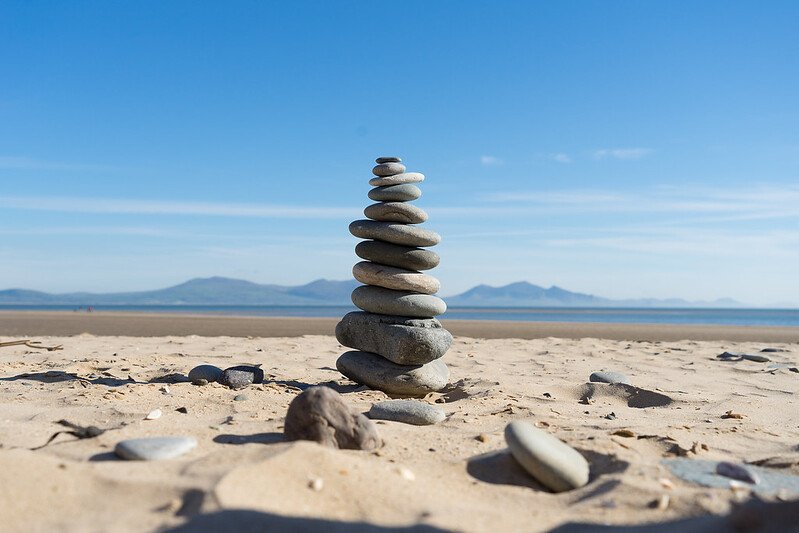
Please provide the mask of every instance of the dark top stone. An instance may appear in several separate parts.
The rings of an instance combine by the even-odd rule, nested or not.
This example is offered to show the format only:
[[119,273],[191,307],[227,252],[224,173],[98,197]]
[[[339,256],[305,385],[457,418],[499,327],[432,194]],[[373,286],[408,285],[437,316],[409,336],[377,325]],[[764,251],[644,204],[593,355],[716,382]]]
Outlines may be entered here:
[[400,158],[396,157],[379,157],[374,161],[378,164],[390,163],[394,162],[397,163],[401,163],[402,161]]

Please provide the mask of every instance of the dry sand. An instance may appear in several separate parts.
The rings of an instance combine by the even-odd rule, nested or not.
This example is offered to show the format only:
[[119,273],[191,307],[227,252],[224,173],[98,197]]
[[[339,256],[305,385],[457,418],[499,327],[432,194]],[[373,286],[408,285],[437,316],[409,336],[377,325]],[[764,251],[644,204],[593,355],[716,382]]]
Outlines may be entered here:
[[[129,336],[64,335],[64,321],[7,313],[0,317],[0,342],[47,333],[48,323],[59,336],[35,336],[45,345],[63,345],[63,351],[45,351],[22,346],[0,348],[0,513],[3,531],[154,531],[187,525],[186,530],[350,530],[367,523],[376,526],[416,526],[418,530],[507,531],[545,531],[575,522],[637,524],[728,512],[735,502],[748,499],[748,490],[702,488],[674,477],[660,462],[680,454],[690,458],[741,461],[767,460],[782,474],[799,474],[799,374],[789,369],[799,363],[799,333],[788,328],[737,330],[751,333],[751,340],[642,340],[643,330],[618,325],[613,336],[638,341],[586,338],[482,338],[488,330],[451,327],[458,336],[445,358],[452,371],[452,388],[425,398],[444,407],[449,418],[437,426],[419,427],[390,422],[377,422],[386,446],[375,453],[326,449],[313,443],[283,443],[282,420],[289,402],[307,385],[327,384],[339,390],[350,404],[363,412],[387,395],[353,385],[335,370],[335,358],[344,350],[331,335],[251,337],[166,335],[163,329],[145,331],[141,322],[119,316],[113,330]],[[526,419],[580,450],[592,464],[592,480],[586,487],[562,494],[550,494],[527,475],[506,452],[502,431],[509,421]],[[168,435],[195,436],[200,446],[182,458],[155,462],[128,462],[115,459],[111,450],[120,439]],[[611,369],[626,373],[636,386],[669,396],[674,402],[660,407],[636,407],[624,397],[598,394],[591,402],[579,402],[590,372]],[[175,380],[201,362],[224,367],[240,363],[262,364],[268,380],[243,391],[233,391],[216,384],[200,387]],[[61,434],[51,445],[31,452],[62,428],[54,423],[61,419],[113,430],[88,440]],[[766,345],[790,351],[768,354],[773,363],[723,362],[715,356],[724,351],[755,353]],[[260,320],[261,330],[301,332],[304,324],[336,323],[326,319]],[[719,328],[682,328],[682,338],[723,335]],[[206,320],[202,331],[216,335],[238,319]],[[678,329],[660,327],[652,338],[670,338]],[[156,407],[164,412],[158,420],[143,420]],[[668,495],[668,506],[661,510],[651,504]],[[38,324],[36,329],[19,329],[23,320]],[[723,418],[728,410],[743,418]],[[320,478],[321,491],[309,486]],[[568,327],[586,333],[583,324]]]

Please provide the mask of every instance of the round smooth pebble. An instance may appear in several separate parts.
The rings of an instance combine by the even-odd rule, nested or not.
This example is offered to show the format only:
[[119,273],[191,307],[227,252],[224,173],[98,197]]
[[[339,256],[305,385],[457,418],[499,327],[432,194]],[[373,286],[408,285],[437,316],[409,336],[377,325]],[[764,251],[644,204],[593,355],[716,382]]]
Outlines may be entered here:
[[374,161],[378,164],[391,163],[393,162],[396,163],[400,163],[402,162],[401,158],[397,157],[387,157],[383,156],[385,157],[379,157]]
[[[189,381],[194,384],[205,384],[215,382],[219,380],[223,373],[222,369],[212,365],[204,364],[195,367],[191,369],[188,375]],[[203,379],[206,383],[200,383]]]
[[390,176],[374,177],[369,180],[369,185],[376,187],[417,183],[424,181],[425,177],[424,174],[416,172],[407,172]]
[[364,209],[364,215],[368,218],[376,221],[389,222],[396,222],[406,224],[419,224],[427,221],[428,217],[427,213],[423,210],[409,203],[395,202],[385,202],[370,205]]
[[258,367],[246,365],[241,365],[228,368],[224,370],[218,382],[233,389],[241,389],[253,384],[261,383],[264,377],[264,373],[262,369]]
[[444,420],[446,416],[445,412],[439,407],[423,402],[411,400],[391,400],[380,402],[373,404],[367,415],[373,419],[379,419],[393,421],[415,425],[432,425],[440,422]]
[[349,230],[352,235],[359,238],[368,239],[375,239],[394,244],[413,247],[421,247],[434,246],[440,243],[441,239],[440,235],[436,232],[413,226],[369,220],[355,220],[349,226]]
[[424,294],[436,294],[440,288],[440,282],[435,277],[415,271],[403,269],[366,261],[354,264],[352,271],[354,278],[364,284],[378,286],[395,290],[418,292]]
[[415,247],[402,246],[375,240],[366,240],[358,243],[355,248],[355,252],[360,258],[378,263],[417,271],[434,269],[440,262],[440,257],[433,251]]
[[114,450],[115,454],[121,458],[128,460],[158,460],[175,458],[188,452],[197,446],[197,442],[194,438],[188,437],[156,437],[152,438],[145,438],[125,440],[121,441],[116,445]]
[[424,365],[418,366],[398,365],[374,353],[358,351],[348,351],[341,355],[336,362],[337,369],[346,377],[356,382],[387,393],[402,396],[423,396],[431,392],[438,391],[446,387],[449,380],[449,370],[442,360],[436,360]]
[[232,399],[235,401],[246,401],[249,399],[247,395],[243,394],[238,394]]
[[336,338],[342,345],[361,351],[375,353],[399,365],[420,365],[428,363],[443,356],[450,347],[453,340],[452,336],[437,319],[417,319],[406,317],[391,316],[357,311],[346,314],[337,325],[335,330]]
[[415,200],[421,197],[422,191],[413,184],[405,184],[382,186],[375,187],[368,192],[368,198],[375,201],[393,202],[394,201],[410,201]]
[[592,382],[615,384],[619,383],[622,384],[631,385],[629,378],[623,373],[611,371],[601,371],[597,372],[593,372],[590,376],[588,381]]
[[552,435],[536,428],[527,422],[515,421],[507,425],[504,433],[507,444],[513,456],[534,478],[554,492],[562,492],[582,487],[588,483],[590,468],[585,458],[577,451]]
[[442,314],[446,311],[447,305],[442,299],[432,295],[422,294],[406,291],[398,291],[369,285],[365,285],[356,288],[352,293],[351,298],[354,305],[365,311],[378,314],[422,318],[432,318]]
[[381,447],[382,443],[376,425],[362,414],[354,411],[349,407],[341,395],[331,388],[323,386],[315,386],[307,389],[293,399],[289,406],[284,423],[284,433],[288,441],[305,440],[314,441],[326,446],[342,449],[373,450]]
[[383,163],[379,163],[373,168],[372,173],[376,176],[389,176],[404,173],[406,169],[405,165],[399,162],[387,162]]

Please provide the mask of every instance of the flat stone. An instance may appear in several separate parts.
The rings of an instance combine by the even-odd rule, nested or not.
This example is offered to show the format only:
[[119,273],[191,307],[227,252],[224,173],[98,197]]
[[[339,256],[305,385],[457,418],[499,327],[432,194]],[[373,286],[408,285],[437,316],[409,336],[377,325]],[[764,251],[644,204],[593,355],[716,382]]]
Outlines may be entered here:
[[422,396],[443,389],[449,381],[449,370],[442,360],[436,360],[424,365],[416,365],[412,366],[398,365],[374,353],[359,351],[349,351],[341,355],[336,362],[336,367],[343,375],[356,382],[387,393],[400,396]]
[[389,176],[404,173],[406,169],[405,165],[399,162],[387,162],[376,165],[372,170],[372,173],[376,176],[382,177],[385,176]]
[[218,381],[221,384],[229,387],[232,389],[241,389],[253,384],[261,383],[264,377],[264,373],[262,369],[255,366],[241,365],[225,369]]
[[114,451],[117,456],[127,460],[158,460],[175,458],[188,452],[197,446],[197,442],[194,438],[188,437],[155,437],[153,438],[145,438],[125,440],[119,442],[115,447]]
[[366,261],[362,261],[354,265],[352,270],[354,278],[364,284],[378,286],[390,289],[416,292],[424,294],[436,294],[440,288],[440,283],[435,277],[412,270],[408,270]]
[[188,375],[188,379],[194,384],[205,384],[218,381],[222,374],[223,370],[213,365],[204,364],[195,367],[191,369]]
[[423,210],[409,203],[397,202],[385,202],[373,204],[364,209],[364,214],[367,218],[378,221],[387,222],[396,222],[406,224],[418,224],[427,221],[428,217],[427,213]]
[[513,456],[534,478],[554,492],[562,492],[578,488],[587,484],[589,480],[589,465],[585,458],[573,448],[547,432],[543,431],[524,421],[513,421],[505,427],[505,439]]
[[611,371],[601,371],[597,372],[593,372],[590,376],[588,381],[592,382],[615,384],[618,383],[631,385],[629,378],[623,373]]
[[349,230],[353,236],[365,239],[374,239],[394,244],[413,247],[425,247],[437,245],[441,240],[440,235],[433,231],[414,226],[369,220],[355,220],[349,226]]
[[440,407],[419,401],[411,400],[389,400],[373,404],[368,413],[369,418],[400,422],[415,425],[432,425],[440,422],[444,420],[446,416],[445,412]]
[[368,240],[357,243],[354,251],[360,258],[387,265],[419,271],[424,270],[429,270],[438,266],[440,259],[436,252],[419,248],[397,245],[380,241]]
[[375,353],[399,365],[422,365],[442,357],[451,346],[453,338],[437,319],[423,319],[385,315],[363,312],[350,312],[343,317],[336,327],[335,331],[338,342],[347,347],[366,352]]
[[742,354],[741,357],[746,360],[748,360],[754,362],[758,362],[762,363],[771,361],[770,357],[754,354]]
[[243,394],[238,394],[232,399],[235,401],[246,401],[250,398],[247,395]]
[[421,197],[422,191],[414,185],[406,183],[405,184],[382,186],[375,187],[368,192],[368,198],[375,201],[410,201],[415,200]]
[[[720,462],[715,461],[694,459],[675,458],[662,460],[661,463],[667,467],[671,473],[683,480],[703,486],[716,488],[729,489],[730,485],[730,478],[718,472]],[[750,474],[758,479],[758,483],[749,483],[746,488],[760,496],[771,497],[777,494],[792,498],[799,497],[799,476],[788,473],[780,472],[773,468],[766,468],[750,465],[745,465]],[[722,466],[722,471],[726,473],[726,469]]]
[[374,423],[362,414],[354,411],[348,406],[340,394],[328,387],[315,386],[307,389],[291,401],[285,418],[284,431],[286,439],[291,441],[300,440],[314,441],[326,446],[343,449],[373,450],[382,447],[382,441]]
[[401,158],[395,157],[379,157],[374,161],[378,164],[389,163],[393,162],[397,163],[401,163],[402,162]]
[[352,302],[359,308],[365,311],[378,314],[420,318],[431,318],[443,314],[446,310],[446,304],[442,299],[432,295],[420,294],[407,291],[398,291],[367,285],[356,287],[352,294]]
[[369,185],[376,187],[417,183],[424,181],[425,177],[422,173],[414,172],[407,172],[390,176],[376,177],[369,179]]
[[759,476],[745,465],[738,464],[730,462],[722,461],[717,464],[716,469],[716,473],[722,476],[741,481],[753,484],[758,484],[760,481]]
[[763,353],[772,353],[785,352],[789,352],[789,350],[780,348],[774,348],[769,347],[759,350]]

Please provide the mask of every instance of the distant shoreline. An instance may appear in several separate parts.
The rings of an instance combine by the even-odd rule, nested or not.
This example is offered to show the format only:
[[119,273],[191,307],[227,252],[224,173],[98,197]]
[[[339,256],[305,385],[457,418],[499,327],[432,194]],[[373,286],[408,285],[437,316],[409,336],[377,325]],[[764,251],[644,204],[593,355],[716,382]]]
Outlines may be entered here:
[[[333,335],[339,317],[258,317],[156,313],[105,312],[79,313],[68,311],[0,311],[0,337],[61,336],[87,334],[107,336],[125,336],[142,337],[195,335],[209,337],[225,336],[236,337],[294,337],[306,335]],[[504,320],[460,320],[443,318],[442,322],[455,336],[494,339],[507,338],[532,339],[552,337],[561,338],[595,338],[636,341],[722,340],[732,342],[799,343],[799,327],[785,326],[719,326],[668,324],[573,322],[527,322]]]

